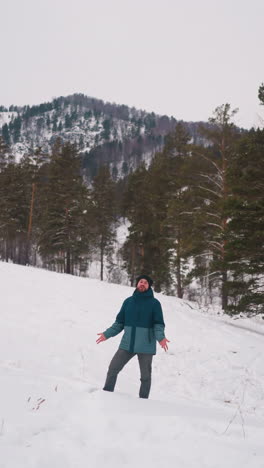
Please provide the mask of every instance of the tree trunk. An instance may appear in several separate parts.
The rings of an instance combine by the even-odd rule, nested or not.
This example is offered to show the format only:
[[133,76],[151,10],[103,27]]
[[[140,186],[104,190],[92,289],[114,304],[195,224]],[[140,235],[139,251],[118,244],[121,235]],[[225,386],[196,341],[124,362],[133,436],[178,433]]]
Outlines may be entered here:
[[131,254],[131,286],[135,285],[134,284],[135,278],[135,245],[133,241],[132,245]]
[[32,222],[33,218],[33,214],[34,204],[35,194],[36,184],[32,182],[31,202],[30,205],[29,220],[28,225],[27,238],[25,242],[25,264],[30,264],[30,260],[31,242]]
[[7,238],[5,241],[5,261],[8,262],[9,258],[9,242]]
[[71,274],[71,256],[69,248],[66,253],[66,272],[67,274]]
[[183,296],[182,279],[181,276],[181,259],[178,253],[177,255],[176,266],[176,270],[177,288],[177,296],[178,298],[182,298]]
[[227,271],[223,271],[222,274],[222,308],[225,312],[227,311],[228,301],[227,284]]
[[101,239],[100,248],[100,280],[103,281],[103,277],[104,261],[104,246],[103,239]]

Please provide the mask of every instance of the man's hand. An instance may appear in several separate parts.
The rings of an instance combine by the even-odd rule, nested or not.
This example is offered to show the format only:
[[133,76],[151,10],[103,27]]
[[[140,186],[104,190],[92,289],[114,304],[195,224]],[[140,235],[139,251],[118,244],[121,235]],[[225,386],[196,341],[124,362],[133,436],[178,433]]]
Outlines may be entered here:
[[167,339],[165,337],[164,339],[159,342],[159,343],[164,350],[167,351],[168,349],[168,347],[167,342],[171,342]]
[[98,339],[96,341],[97,345],[98,344],[101,342],[106,340],[106,338],[103,333],[99,333],[96,335],[100,335]]

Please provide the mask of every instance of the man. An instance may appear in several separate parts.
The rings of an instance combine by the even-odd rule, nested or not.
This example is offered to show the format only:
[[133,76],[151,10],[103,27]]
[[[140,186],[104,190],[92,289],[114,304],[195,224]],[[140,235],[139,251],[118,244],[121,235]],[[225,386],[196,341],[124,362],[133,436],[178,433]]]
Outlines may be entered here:
[[136,288],[132,296],[128,297],[124,302],[119,312],[113,325],[102,333],[98,333],[99,337],[96,342],[98,344],[118,334],[124,329],[124,333],[119,348],[110,363],[105,384],[103,390],[113,392],[115,387],[118,374],[128,362],[132,358],[137,355],[140,367],[141,383],[139,394],[139,398],[148,398],[151,385],[151,375],[152,359],[156,352],[156,339],[164,350],[168,350],[167,340],[164,333],[165,324],[164,323],[162,309],[159,301],[154,298],[153,291],[151,287],[153,283],[152,279],[146,275],[141,275],[136,280]]

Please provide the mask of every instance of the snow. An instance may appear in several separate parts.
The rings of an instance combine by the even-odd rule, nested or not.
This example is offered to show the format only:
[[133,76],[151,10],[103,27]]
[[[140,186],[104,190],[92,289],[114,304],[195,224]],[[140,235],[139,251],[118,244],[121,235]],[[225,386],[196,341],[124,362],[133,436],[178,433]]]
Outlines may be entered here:
[[17,115],[17,112],[3,111],[1,112],[0,113],[0,128],[2,128],[5,124],[9,124],[12,119],[12,116],[14,119]]
[[138,399],[139,373],[137,358],[130,361],[120,374],[115,394],[101,391],[109,362],[119,343],[121,335],[96,346],[97,333],[101,332],[113,322],[123,300],[134,291],[130,287],[101,282],[97,280],[70,276],[22,266],[0,263],[1,286],[0,345],[0,468],[72,468],[131,467],[160,468],[166,466],[188,468],[262,468],[264,460],[263,432],[264,422],[264,403],[263,322],[246,319],[233,320],[221,315],[206,314],[192,303],[156,294],[163,306],[169,350],[166,354],[160,347],[153,361],[153,382],[149,401]]

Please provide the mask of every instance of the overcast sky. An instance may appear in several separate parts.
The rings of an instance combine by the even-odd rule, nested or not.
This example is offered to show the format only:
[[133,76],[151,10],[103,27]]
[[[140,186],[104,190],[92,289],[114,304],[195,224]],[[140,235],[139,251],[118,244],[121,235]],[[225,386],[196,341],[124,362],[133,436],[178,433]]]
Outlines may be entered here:
[[207,120],[217,106],[227,102],[234,108],[239,108],[235,123],[247,128],[260,123],[259,116],[264,116],[264,108],[259,105],[257,95],[258,87],[264,80],[263,46],[264,42],[264,0],[44,0],[1,0],[1,68],[0,105],[11,105],[38,104],[58,96],[81,93],[108,101],[131,106],[189,121]]

